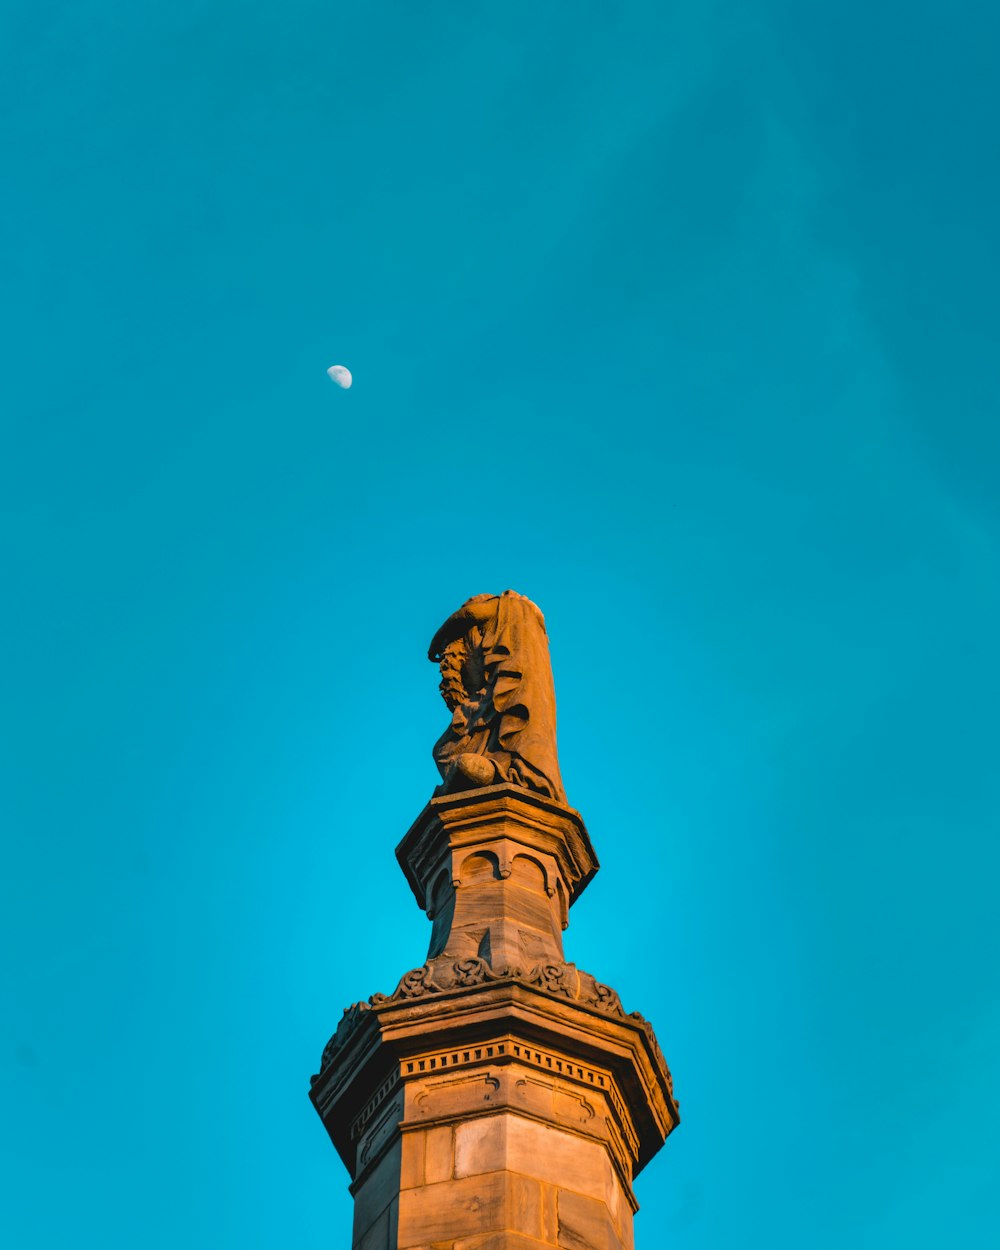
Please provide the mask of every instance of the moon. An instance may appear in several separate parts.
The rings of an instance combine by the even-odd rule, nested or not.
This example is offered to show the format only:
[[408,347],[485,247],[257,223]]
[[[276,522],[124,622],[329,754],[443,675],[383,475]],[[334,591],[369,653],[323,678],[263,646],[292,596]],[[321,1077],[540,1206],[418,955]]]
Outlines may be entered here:
[[349,389],[352,385],[353,378],[349,369],[342,365],[334,365],[327,369],[327,373],[331,380],[339,387],[343,389]]

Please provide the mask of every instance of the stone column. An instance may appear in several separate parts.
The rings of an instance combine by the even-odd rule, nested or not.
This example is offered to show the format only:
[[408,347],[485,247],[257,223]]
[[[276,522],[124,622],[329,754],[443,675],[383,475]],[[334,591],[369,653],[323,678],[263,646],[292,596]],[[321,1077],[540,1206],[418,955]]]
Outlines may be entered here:
[[397,848],[397,858],[433,927],[427,961],[403,976],[394,992],[348,1007],[313,1079],[311,1097],[351,1177],[355,1204],[353,1250],[631,1250],[635,1200],[631,1183],[679,1121],[670,1075],[652,1029],[638,1013],[626,1014],[615,991],[564,960],[561,937],[572,905],[599,867],[583,822],[575,810],[516,786],[503,784],[433,798]]

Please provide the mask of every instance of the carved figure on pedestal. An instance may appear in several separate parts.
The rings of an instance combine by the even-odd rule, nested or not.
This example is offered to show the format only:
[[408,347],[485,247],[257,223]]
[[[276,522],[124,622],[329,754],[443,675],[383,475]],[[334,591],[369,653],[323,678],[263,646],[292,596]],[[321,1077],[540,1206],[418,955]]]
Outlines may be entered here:
[[442,791],[451,792],[506,782],[566,802],[557,758],[555,697],[544,618],[537,605],[510,589],[500,595],[480,594],[468,600],[440,627],[430,645],[429,658],[441,667],[441,693],[452,714],[452,723],[434,747],[434,757],[443,779]]

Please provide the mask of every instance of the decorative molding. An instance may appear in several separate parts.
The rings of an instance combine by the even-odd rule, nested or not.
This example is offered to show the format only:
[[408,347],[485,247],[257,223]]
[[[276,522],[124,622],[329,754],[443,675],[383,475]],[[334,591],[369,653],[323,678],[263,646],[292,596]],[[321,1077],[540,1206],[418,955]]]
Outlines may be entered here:
[[369,1099],[361,1111],[355,1118],[351,1126],[350,1136],[352,1140],[357,1141],[362,1136],[373,1116],[391,1093],[396,1089],[399,1083],[399,1077],[397,1072],[393,1072],[381,1085]]
[[407,1000],[491,982],[515,982],[538,988],[551,995],[564,997],[587,1004],[606,1014],[625,1018],[625,1013],[617,993],[612,989],[570,963],[542,963],[528,970],[512,967],[495,970],[482,957],[457,961],[434,959],[405,974],[391,995],[375,994],[368,1001],[371,1007],[379,1007],[394,1001]]
[[562,995],[568,997],[578,997],[574,993],[573,979],[570,974],[572,966],[564,964],[543,964],[537,966],[522,978],[527,983],[553,995]]
[[358,1169],[364,1168],[376,1152],[379,1152],[386,1143],[398,1130],[399,1123],[403,1115],[403,1098],[400,1093],[382,1112],[367,1131],[358,1153]]
[[395,1001],[416,999],[429,994],[440,993],[457,988],[473,987],[487,982],[511,979],[513,974],[508,970],[495,973],[485,959],[475,957],[452,962],[435,959],[405,974],[391,994],[373,994],[368,1001],[373,1008]]
[[655,1034],[653,1027],[649,1021],[639,1012],[631,1012],[630,1017],[638,1022],[647,1038],[654,1053],[666,1074],[669,1091],[675,1107],[679,1110],[680,1105],[674,1096],[672,1074]]
[[428,1111],[426,1105],[429,1099],[434,1098],[442,1088],[480,1085],[485,1086],[487,1092],[483,1097],[483,1102],[490,1102],[501,1087],[499,1079],[488,1071],[467,1073],[457,1076],[437,1080],[433,1086],[421,1089],[414,1099],[414,1109],[426,1115]]
[[605,1011],[610,1015],[625,1016],[624,1010],[617,992],[605,984],[595,981],[594,986],[595,999],[594,1003],[600,1010]]
[[[343,1014],[336,1031],[325,1047],[321,1059],[320,1074],[326,1070],[333,1061],[337,1053],[341,1050],[363,1022],[371,1009],[371,999],[357,1002],[344,1009]],[[319,1075],[314,1075],[310,1080],[311,1085],[315,1084]]]
[[433,892],[442,869],[457,888],[461,885],[459,867],[468,855],[487,849],[497,856],[500,880],[509,879],[517,856],[539,859],[546,877],[542,888],[547,892],[561,883],[568,904],[577,898],[598,870],[598,862],[579,812],[530,790],[506,783],[433,797],[395,850],[397,858],[422,910],[434,905]]
[[436,958],[404,974],[392,994],[373,994],[367,1001],[353,1004],[346,1009],[337,1030],[323,1051],[320,1074],[326,1071],[372,1010],[397,1002],[406,1002],[458,989],[470,988],[487,983],[510,982],[531,986],[551,996],[581,1003],[611,1017],[634,1020],[642,1029],[655,1056],[665,1072],[672,1098],[673,1086],[670,1071],[650,1023],[638,1011],[626,1015],[617,991],[570,963],[538,965],[527,971],[517,968],[494,969],[483,958],[471,958],[457,961]]
[[566,1118],[573,1118],[583,1125],[595,1118],[595,1109],[584,1097],[561,1088],[555,1080],[547,1080],[532,1076],[519,1078],[515,1082],[515,1093],[520,1096],[526,1096],[524,1092],[531,1086],[548,1091],[554,1098],[575,1104],[572,1115],[563,1112]]
[[[488,1070],[499,1071],[499,1065],[511,1063],[536,1070],[540,1078],[560,1082],[599,1095],[603,1094],[614,1113],[617,1125],[613,1127],[610,1119],[606,1122],[612,1137],[621,1134],[633,1159],[639,1151],[639,1143],[624,1102],[611,1073],[602,1069],[583,1065],[563,1052],[547,1047],[540,1047],[508,1033],[474,1045],[433,1051],[402,1061],[398,1074],[405,1080],[436,1077],[458,1068],[487,1066]],[[596,1108],[581,1094],[581,1104],[593,1117]],[[514,1081],[514,1092],[524,1088],[524,1077]]]

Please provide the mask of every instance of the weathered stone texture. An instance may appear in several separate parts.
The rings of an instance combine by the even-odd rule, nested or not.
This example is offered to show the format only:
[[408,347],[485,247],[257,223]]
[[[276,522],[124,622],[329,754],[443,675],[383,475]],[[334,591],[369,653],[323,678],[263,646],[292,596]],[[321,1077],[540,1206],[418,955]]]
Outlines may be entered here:
[[497,1113],[464,1123],[406,1130],[356,1190],[354,1250],[405,1250],[432,1245],[437,1250],[495,1244],[509,1250],[515,1237],[540,1247],[582,1247],[586,1250],[628,1250],[632,1245],[632,1206],[602,1145],[509,1113]]

